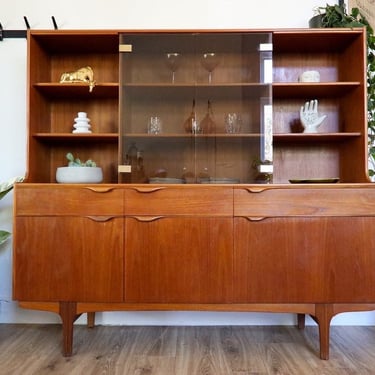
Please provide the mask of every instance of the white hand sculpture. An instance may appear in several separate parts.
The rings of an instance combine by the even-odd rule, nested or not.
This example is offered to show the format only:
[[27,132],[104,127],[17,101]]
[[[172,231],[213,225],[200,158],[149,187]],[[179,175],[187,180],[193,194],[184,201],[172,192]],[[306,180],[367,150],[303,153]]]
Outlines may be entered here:
[[327,116],[325,115],[319,116],[318,109],[318,100],[310,100],[312,101],[306,102],[304,106],[301,106],[300,113],[300,119],[304,129],[304,133],[316,133],[318,128]]

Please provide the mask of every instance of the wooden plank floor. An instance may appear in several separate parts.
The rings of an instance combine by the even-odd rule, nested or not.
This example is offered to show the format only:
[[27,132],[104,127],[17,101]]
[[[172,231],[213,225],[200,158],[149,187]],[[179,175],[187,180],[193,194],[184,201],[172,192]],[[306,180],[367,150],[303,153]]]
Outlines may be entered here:
[[84,326],[74,326],[74,356],[65,359],[61,354],[61,327],[57,325],[20,325],[0,324],[0,375],[42,375],[46,374],[77,375],[105,374],[128,375],[256,375],[270,374],[291,375],[344,375],[353,374],[364,375],[375,374],[375,327],[362,327],[332,326],[331,331],[331,352],[329,361],[323,361],[318,358],[318,331],[316,326],[308,326],[303,330],[288,326],[175,327],[158,327],[98,326],[91,329]]

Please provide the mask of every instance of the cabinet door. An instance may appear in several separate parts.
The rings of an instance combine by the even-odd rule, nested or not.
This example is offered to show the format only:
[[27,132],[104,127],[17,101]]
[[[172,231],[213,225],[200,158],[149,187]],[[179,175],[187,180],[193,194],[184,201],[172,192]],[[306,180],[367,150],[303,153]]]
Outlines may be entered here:
[[375,222],[375,218],[369,217],[314,217],[266,218],[256,222],[243,217],[236,217],[234,227],[234,242],[235,246],[234,265],[234,289],[236,302],[243,303],[251,302],[260,303],[301,303],[305,302],[324,303],[358,303],[375,301],[375,240],[371,232]]
[[272,73],[270,44],[271,33],[207,32],[152,33],[125,33],[120,36],[120,159],[120,182],[181,183],[242,183],[256,180],[256,170],[252,167],[254,162],[272,160],[272,140],[271,79]]
[[55,217],[40,216],[36,217],[25,216],[15,218],[14,285],[14,298],[23,301],[71,301],[94,302],[122,302],[123,290],[123,218],[110,218],[98,217],[99,222],[94,218],[65,216]]
[[125,231],[125,302],[140,303],[222,303],[229,302],[232,291],[232,264],[233,222],[232,218],[182,217],[169,217],[153,218],[144,216],[126,218]]

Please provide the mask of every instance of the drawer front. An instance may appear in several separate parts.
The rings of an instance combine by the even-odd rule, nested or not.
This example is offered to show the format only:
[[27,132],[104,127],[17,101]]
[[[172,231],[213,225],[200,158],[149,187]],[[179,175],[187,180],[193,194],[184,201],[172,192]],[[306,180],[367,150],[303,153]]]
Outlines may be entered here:
[[315,187],[297,187],[279,188],[275,187],[265,188],[258,187],[239,188],[235,188],[234,193],[234,216],[261,217],[294,216],[375,216],[375,187],[370,186],[365,188],[341,187],[333,188]]
[[16,216],[35,216],[80,215],[84,216],[95,215],[106,215],[119,216],[123,215],[123,189],[117,188],[112,185],[94,185],[88,186],[45,184],[18,184],[15,188],[14,202],[15,212]]
[[126,215],[187,215],[210,216],[233,216],[233,189],[229,187],[155,187],[141,187],[127,188],[125,191],[125,211]]

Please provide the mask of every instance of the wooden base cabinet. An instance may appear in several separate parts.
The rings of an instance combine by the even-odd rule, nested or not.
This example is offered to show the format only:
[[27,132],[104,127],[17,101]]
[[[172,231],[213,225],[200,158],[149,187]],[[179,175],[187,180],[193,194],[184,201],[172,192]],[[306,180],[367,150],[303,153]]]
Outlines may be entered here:
[[[73,322],[81,313],[89,313],[91,325],[96,311],[137,310],[266,311],[297,313],[299,326],[303,327],[305,314],[311,315],[320,326],[320,357],[327,360],[329,353],[329,329],[331,318],[339,312],[375,310],[375,241],[371,232],[375,222],[375,189],[369,184],[345,185],[321,184],[313,188],[306,185],[232,186],[180,185],[175,187],[164,185],[157,186],[131,185],[82,186],[49,184],[18,184],[15,188],[14,278],[14,297],[23,307],[50,311],[60,314],[63,323],[64,355],[72,355]],[[87,215],[83,215],[75,197],[85,197]],[[53,195],[60,196],[60,202],[46,203]],[[39,199],[41,203],[38,209],[34,209],[33,200]],[[357,209],[349,210],[354,203]]]

